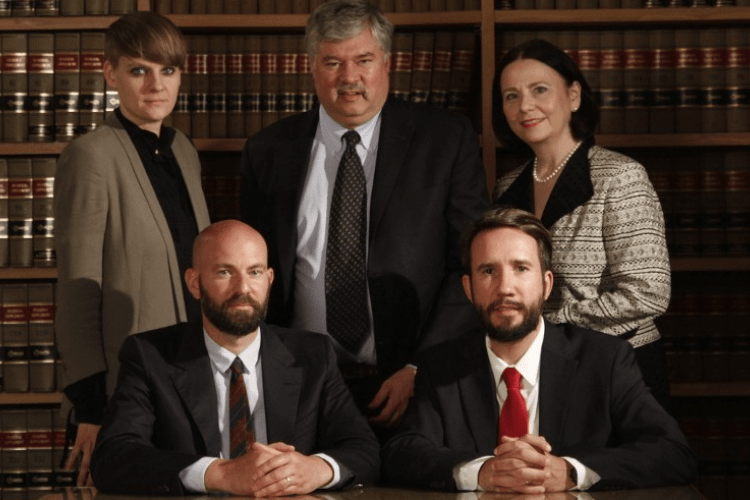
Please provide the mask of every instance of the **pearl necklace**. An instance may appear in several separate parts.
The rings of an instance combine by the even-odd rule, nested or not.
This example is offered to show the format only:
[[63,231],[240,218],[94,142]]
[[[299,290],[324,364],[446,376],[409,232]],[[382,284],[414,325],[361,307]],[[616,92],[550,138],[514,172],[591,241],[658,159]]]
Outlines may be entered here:
[[554,170],[550,175],[543,179],[540,179],[537,174],[537,168],[538,158],[536,157],[534,158],[533,169],[533,177],[536,182],[541,183],[545,183],[554,178],[557,174],[567,163],[582,143],[582,141],[579,141],[558,166]]

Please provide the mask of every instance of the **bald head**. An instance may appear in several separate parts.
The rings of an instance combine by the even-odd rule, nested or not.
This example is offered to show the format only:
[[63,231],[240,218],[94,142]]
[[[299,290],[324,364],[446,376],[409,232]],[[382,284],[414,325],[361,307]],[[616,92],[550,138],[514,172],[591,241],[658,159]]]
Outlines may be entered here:
[[239,247],[246,245],[258,252],[262,253],[264,260],[267,264],[267,249],[265,241],[261,234],[250,226],[238,220],[231,219],[214,223],[202,230],[196,238],[193,247],[193,267],[199,267],[201,260],[205,260],[207,256],[225,250],[225,247],[233,245]]

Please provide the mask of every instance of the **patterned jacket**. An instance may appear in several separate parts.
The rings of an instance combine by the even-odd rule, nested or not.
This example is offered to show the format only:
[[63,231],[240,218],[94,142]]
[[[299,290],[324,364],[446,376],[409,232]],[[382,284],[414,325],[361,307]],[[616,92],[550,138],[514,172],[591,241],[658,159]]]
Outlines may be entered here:
[[[653,320],[667,309],[670,297],[670,272],[663,213],[656,193],[643,166],[630,157],[596,146],[590,138],[578,149],[558,178],[542,215],[542,223],[550,230],[553,246],[552,268],[554,275],[553,291],[545,306],[545,317],[556,324],[566,322],[626,338],[635,347],[647,344],[660,338]],[[496,206],[507,205],[534,212],[532,164],[528,162],[498,180],[494,197]]]

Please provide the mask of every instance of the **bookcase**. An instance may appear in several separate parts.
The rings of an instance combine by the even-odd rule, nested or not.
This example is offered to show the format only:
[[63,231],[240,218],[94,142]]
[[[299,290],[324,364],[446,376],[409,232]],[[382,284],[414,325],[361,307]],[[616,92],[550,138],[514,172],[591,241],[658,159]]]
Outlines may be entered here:
[[[750,376],[746,375],[750,364],[750,302],[744,284],[750,276],[750,254],[693,251],[672,253],[673,305],[658,323],[670,349],[670,368],[675,374],[672,385],[676,414],[703,461],[699,485],[710,498],[729,498],[737,485],[750,485]],[[627,43],[637,47],[658,30],[694,29],[696,33],[750,28],[750,6],[729,5],[716,0],[718,6],[666,7],[666,3],[643,1],[649,8],[594,8],[598,5],[621,5],[611,0],[578,1],[589,8],[575,8],[575,1],[556,0],[558,4],[574,8],[554,8],[554,0],[517,0],[515,10],[512,1],[478,0],[464,3],[447,1],[434,4],[471,6],[462,10],[409,11],[404,5],[411,2],[398,2],[401,11],[386,13],[399,32],[469,31],[475,33],[476,51],[471,90],[474,97],[469,112],[480,135],[483,163],[490,192],[498,175],[518,164],[518,159],[508,155],[496,141],[491,124],[492,90],[495,62],[504,45],[519,33],[557,36],[556,41],[570,50],[581,50],[576,34],[596,33],[600,36],[617,32],[632,34]],[[674,176],[688,165],[695,176],[709,170],[725,170],[739,160],[741,169],[750,169],[750,132],[649,130],[598,133],[597,144],[632,155],[646,166],[661,197],[686,197],[681,178]],[[239,14],[207,14],[166,14],[188,35],[237,34],[303,34],[307,13]],[[65,32],[104,31],[118,16],[96,15],[92,16],[0,17],[0,32]],[[192,137],[200,155],[217,168],[237,161],[246,137]],[[59,155],[66,142],[0,143],[0,157]],[[0,393],[0,408],[30,407],[60,404],[60,393]],[[0,282],[55,281],[55,268],[0,268]],[[134,0],[137,10],[162,9],[165,3],[147,0]],[[740,195],[750,199],[750,176],[740,178]],[[696,198],[707,197],[710,189],[698,183],[691,194]],[[706,335],[719,324],[732,331],[731,335]],[[707,366],[720,369],[703,378],[696,375],[698,365],[704,376]],[[424,6],[432,3],[414,0],[411,6]],[[683,237],[702,238],[684,231]],[[750,226],[739,230],[750,236]]]

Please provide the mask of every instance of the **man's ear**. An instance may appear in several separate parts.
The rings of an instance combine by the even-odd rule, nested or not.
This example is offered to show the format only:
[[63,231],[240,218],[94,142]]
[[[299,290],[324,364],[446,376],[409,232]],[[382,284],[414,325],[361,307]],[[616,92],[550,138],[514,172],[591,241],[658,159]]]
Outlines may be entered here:
[[468,275],[463,275],[462,278],[462,283],[464,291],[465,294],[469,301],[473,303],[473,296],[471,288],[471,277]]
[[553,287],[554,281],[553,275],[552,271],[548,270],[543,274],[544,296],[545,301],[551,293]]
[[201,296],[200,285],[200,277],[198,271],[193,268],[188,268],[185,273],[185,281],[189,290],[191,294],[196,300],[200,300]]

